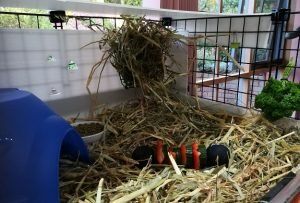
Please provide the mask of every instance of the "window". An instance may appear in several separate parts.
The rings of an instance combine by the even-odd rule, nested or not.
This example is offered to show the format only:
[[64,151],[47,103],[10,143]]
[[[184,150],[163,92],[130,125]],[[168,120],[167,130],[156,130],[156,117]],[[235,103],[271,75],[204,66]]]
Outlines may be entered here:
[[[256,62],[263,64],[268,64],[270,60],[278,62],[278,61],[282,60],[283,54],[280,50],[283,49],[284,43],[284,38],[282,37],[283,31],[284,31],[286,26],[286,22],[285,22],[277,24],[273,24],[271,30],[274,30],[275,32],[270,34],[269,36],[268,49],[258,49],[254,50],[253,59]],[[255,12],[258,13],[270,13],[282,8],[288,8],[289,6],[289,2],[285,0],[257,0],[255,6]],[[274,51],[268,51],[272,49]],[[261,62],[265,62],[266,63],[261,63]],[[273,39],[275,36],[275,40]],[[274,42],[274,44],[271,43]]]
[[[246,18],[225,17],[221,18],[216,22],[212,19],[205,21],[197,21],[197,34],[207,36],[202,41],[198,42],[195,50],[197,51],[197,65],[193,77],[190,83],[199,85],[195,86],[190,85],[189,88],[191,95],[197,95],[203,98],[248,107],[252,106],[254,95],[262,89],[262,85],[257,85],[257,81],[266,79],[263,71],[268,70],[271,58],[277,65],[282,55],[279,50],[283,47],[282,36],[282,30],[283,32],[286,24],[280,22],[275,25],[270,22],[270,16],[266,15],[259,15]],[[286,0],[259,0],[255,1],[251,0],[198,0],[198,10],[207,12],[226,13],[271,13],[273,9],[284,8],[288,6]],[[252,27],[246,27],[244,31],[243,25],[252,25]],[[217,25],[212,28],[211,24]],[[258,68],[264,68],[259,71]],[[233,58],[237,62],[235,64]]]
[[222,13],[239,13],[239,1],[241,0],[223,0],[222,6],[223,4]]
[[[271,13],[273,9],[284,8],[288,8],[288,1],[284,0],[258,0],[254,1],[246,0],[198,0],[198,6],[200,11],[214,12],[229,13],[246,13],[250,10],[247,8],[253,8],[254,12],[259,13]],[[283,24],[272,25],[271,30],[275,29],[275,34],[270,32],[269,36],[268,45],[265,49],[259,48],[254,48],[252,51],[252,62],[257,62],[270,61],[270,59],[275,59],[273,60],[278,61],[282,58],[282,54],[280,51],[284,44],[281,36],[285,26],[285,23]],[[212,66],[212,62],[203,60],[198,63],[198,68],[203,69],[203,71],[210,70]],[[242,49],[240,50],[231,50],[231,54],[236,60],[240,57],[235,54],[245,51]],[[274,41],[273,38],[274,37],[278,40],[275,40],[275,44],[270,44]],[[214,56],[204,56],[209,59]],[[228,67],[233,71],[235,67]],[[225,65],[221,66],[223,64],[219,64],[221,68]],[[271,53],[270,49],[273,49],[272,53]],[[200,48],[197,50],[201,52]],[[207,52],[210,53],[209,49]],[[221,60],[221,62],[225,60]],[[222,9],[219,8],[222,7]]]
[[219,0],[199,0],[198,3],[198,9],[199,11],[212,12],[219,12],[220,2]]
[[256,0],[255,11],[255,13],[271,13],[273,9],[279,8],[278,7],[279,0]]
[[[220,13],[218,12],[225,13],[238,13],[239,9],[238,10],[240,0],[198,0],[198,10],[200,11],[211,12]],[[220,8],[222,5],[222,9]]]
[[112,3],[118,4],[122,4],[136,6],[142,6],[142,0],[92,0],[90,1],[97,2]]

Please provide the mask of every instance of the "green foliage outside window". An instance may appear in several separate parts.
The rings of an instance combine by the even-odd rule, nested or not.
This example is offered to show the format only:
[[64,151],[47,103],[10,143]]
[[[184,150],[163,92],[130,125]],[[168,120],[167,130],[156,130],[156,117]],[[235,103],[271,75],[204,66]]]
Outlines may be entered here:
[[271,13],[272,11],[272,9],[276,8],[278,4],[279,0],[257,0],[255,6],[255,12],[258,13]]
[[[0,28],[18,28],[19,26],[18,20],[16,15],[8,14],[1,14],[0,17]],[[19,14],[20,26],[23,28],[30,28],[37,29],[38,27],[38,23],[37,18],[36,16],[20,15]],[[0,7],[0,11],[11,12],[29,13],[42,14],[47,14],[49,13],[45,10],[32,9],[20,8],[6,8]],[[54,26],[49,22],[49,18],[47,17],[39,17],[39,27],[42,29],[50,29]]]
[[[255,12],[258,13],[268,13],[272,12],[272,9],[276,8],[278,5],[279,0],[256,0],[255,7]],[[218,12],[219,10],[220,0],[198,0],[198,11],[214,12]],[[223,8],[221,9],[222,11],[222,13],[239,13],[238,8],[239,2],[242,0],[222,0]],[[112,1],[114,0],[110,0]]]
[[124,0],[124,4],[129,5],[137,6],[141,6],[142,4],[142,0]]
[[136,6],[141,6],[142,4],[142,0],[104,0],[105,3],[113,3],[122,4]]
[[198,9],[199,11],[214,12],[218,12],[218,6],[219,8],[218,4],[219,0],[198,0]]
[[240,12],[238,10],[239,0],[223,0],[223,5],[222,12],[225,13],[236,13]]
[[[199,11],[214,12],[219,12],[220,2],[220,0],[199,0],[198,3],[198,9]],[[225,13],[238,13],[238,8],[239,0],[223,0],[223,5],[222,12]]]
[[[53,29],[53,24],[49,22],[49,18],[47,17],[41,17],[37,20],[37,16],[19,15],[19,19],[21,28],[28,28],[37,29],[38,27],[38,21],[39,23],[39,28],[42,29]],[[0,17],[0,28],[19,28],[19,24],[18,20],[17,15],[9,14],[1,14]],[[0,7],[0,11],[9,12],[25,13],[44,14],[48,14],[47,10],[32,9],[22,8],[14,8]],[[142,0],[104,0],[104,2],[109,3],[115,3],[128,5],[137,6],[141,6],[142,4]],[[114,26],[107,18],[105,21],[105,27],[109,27]],[[87,25],[90,23],[86,22],[82,22],[83,25]],[[103,0],[102,1],[98,0],[94,0],[93,2],[103,2]]]

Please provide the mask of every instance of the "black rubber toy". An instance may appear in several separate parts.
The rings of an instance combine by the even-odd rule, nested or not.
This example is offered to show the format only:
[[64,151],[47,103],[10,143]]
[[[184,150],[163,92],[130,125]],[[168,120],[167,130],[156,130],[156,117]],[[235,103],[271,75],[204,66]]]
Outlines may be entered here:
[[227,168],[228,166],[230,155],[229,149],[226,146],[222,145],[213,145],[215,144],[211,145],[207,148],[207,167],[211,167],[216,166],[226,165]]
[[133,159],[139,162],[140,163],[136,166],[141,169],[146,166],[149,161],[150,157],[151,159],[151,163],[153,163],[154,157],[154,151],[151,147],[147,146],[139,146],[133,151],[132,156]]

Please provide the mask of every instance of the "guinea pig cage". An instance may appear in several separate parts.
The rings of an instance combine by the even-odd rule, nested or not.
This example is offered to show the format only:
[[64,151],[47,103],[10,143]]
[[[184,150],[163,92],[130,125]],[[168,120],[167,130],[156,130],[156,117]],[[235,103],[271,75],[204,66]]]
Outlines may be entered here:
[[0,11],[0,162],[0,202],[50,202],[78,202],[82,203],[123,202],[300,202],[300,122],[300,72],[299,65],[300,23],[299,19],[300,1],[290,2],[293,7],[279,7],[270,13],[248,14],[223,14],[162,9],[151,9],[92,2],[76,1],[19,1],[0,1],[0,6],[32,8],[52,10],[48,13],[30,13],[11,11]]

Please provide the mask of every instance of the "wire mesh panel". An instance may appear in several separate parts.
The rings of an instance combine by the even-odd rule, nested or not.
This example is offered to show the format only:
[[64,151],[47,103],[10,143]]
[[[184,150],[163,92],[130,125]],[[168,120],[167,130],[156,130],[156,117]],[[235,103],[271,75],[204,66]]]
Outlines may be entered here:
[[0,11],[1,22],[0,23],[0,28],[20,28],[24,29],[28,28],[35,29],[56,29],[58,28],[68,30],[89,30],[89,25],[97,24],[105,27],[114,28],[121,26],[124,21],[120,18],[110,17],[94,16],[70,15],[66,16],[64,22],[62,22],[60,26],[54,24],[49,21],[50,15],[48,14],[28,13],[12,12],[8,12]]
[[[190,75],[189,80],[188,90],[191,95],[198,96],[202,98],[215,101],[247,108],[251,108],[254,106],[255,96],[261,91],[270,76],[280,80],[282,71],[289,59],[287,56],[287,50],[292,55],[297,55],[299,47],[298,38],[294,40],[292,48],[288,48],[285,35],[289,11],[285,10],[281,10],[271,14],[261,15],[225,16],[194,19],[179,19],[174,21],[173,25],[177,30],[187,32],[190,37],[198,38],[195,43],[189,43],[189,59],[188,67]],[[294,81],[298,80],[296,68],[292,77]],[[297,13],[291,13],[290,19],[296,19]]]
[[[291,12],[290,15],[290,19],[287,28],[287,30],[284,36],[285,37],[284,46],[280,51],[280,55],[282,55],[287,59],[293,58],[295,61],[295,67],[289,77],[289,80],[297,84],[300,84],[300,55],[299,51],[300,47],[300,11],[296,11],[298,12]],[[297,119],[300,120],[300,112],[296,112],[292,115]]]
[[[277,79],[281,79],[283,70],[291,56],[296,60],[296,66],[289,79],[298,84],[300,80],[299,59],[299,33],[300,31],[299,12],[290,12],[284,8],[283,10],[275,11],[271,14],[249,15],[237,15],[212,17],[192,19],[172,19],[172,25],[176,30],[197,40],[188,42],[188,63],[189,79],[188,90],[189,94],[210,100],[238,106],[248,108],[254,107],[255,96],[260,93],[266,82],[271,77]],[[0,16],[5,16],[9,17],[11,24],[6,24],[0,23],[0,27],[15,28],[54,29],[53,24],[49,23],[49,14],[37,14],[4,12],[0,12]],[[62,29],[81,30],[89,29],[90,25],[96,24],[106,27],[118,27],[122,25],[123,20],[119,18],[113,18],[97,16],[67,16],[67,20],[63,24]]]

